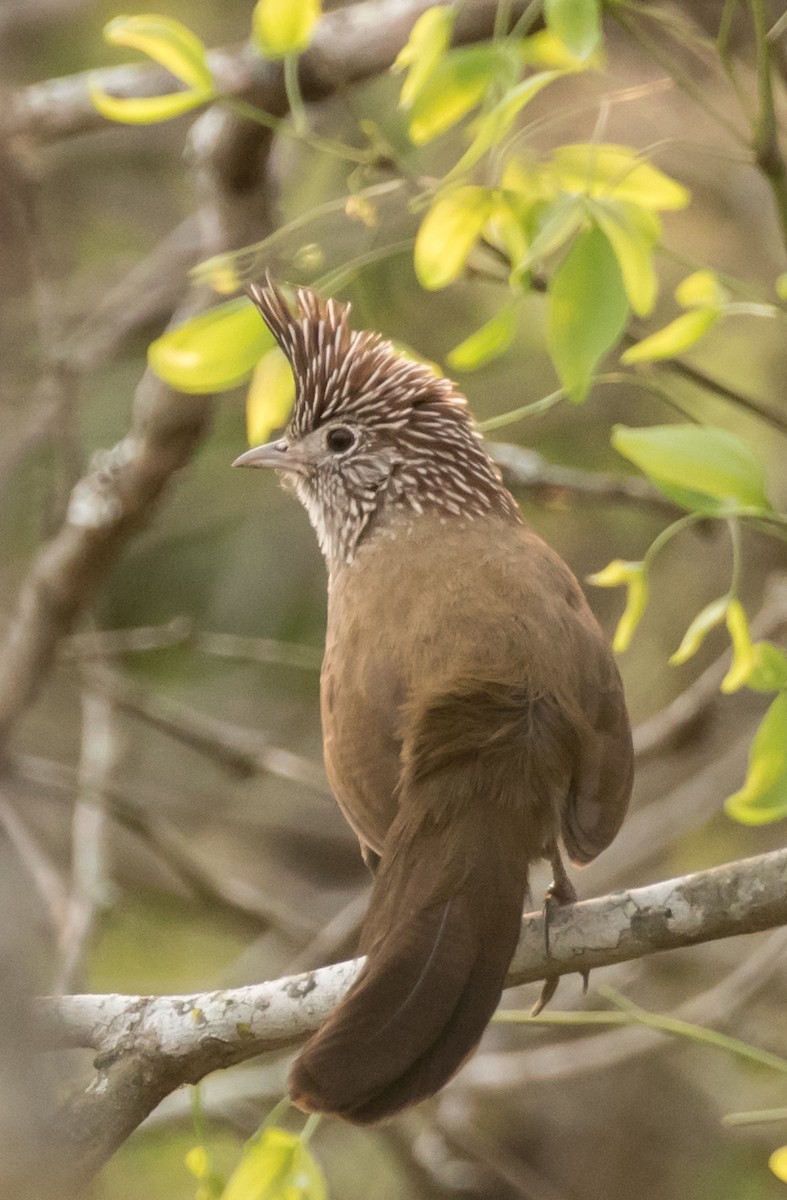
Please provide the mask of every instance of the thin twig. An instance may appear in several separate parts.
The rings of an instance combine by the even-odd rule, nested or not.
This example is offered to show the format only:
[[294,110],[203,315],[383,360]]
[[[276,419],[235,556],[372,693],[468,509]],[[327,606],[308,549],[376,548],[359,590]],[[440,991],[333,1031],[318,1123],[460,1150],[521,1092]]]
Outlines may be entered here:
[[753,147],[757,165],[771,188],[779,221],[783,244],[787,251],[787,169],[780,147],[773,92],[772,63],[773,44],[769,37],[764,0],[750,0],[750,7],[754,29],[759,111],[755,126]]

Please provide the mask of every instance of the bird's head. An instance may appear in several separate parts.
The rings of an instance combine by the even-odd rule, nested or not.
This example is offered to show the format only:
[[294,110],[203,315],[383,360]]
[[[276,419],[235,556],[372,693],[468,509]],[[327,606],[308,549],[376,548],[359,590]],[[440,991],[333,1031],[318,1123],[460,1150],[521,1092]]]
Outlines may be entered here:
[[291,417],[281,439],[245,452],[232,465],[276,468],[306,508],[328,562],[351,562],[359,543],[382,518],[407,509],[416,514],[432,510],[456,517],[477,515],[514,504],[500,483],[499,472],[483,448],[463,396],[451,381],[434,373],[428,365],[401,356],[377,333],[349,329],[349,307],[331,299],[324,303],[308,288],[297,289],[295,311],[269,277],[265,286],[252,285],[248,291],[294,371],[296,397]]

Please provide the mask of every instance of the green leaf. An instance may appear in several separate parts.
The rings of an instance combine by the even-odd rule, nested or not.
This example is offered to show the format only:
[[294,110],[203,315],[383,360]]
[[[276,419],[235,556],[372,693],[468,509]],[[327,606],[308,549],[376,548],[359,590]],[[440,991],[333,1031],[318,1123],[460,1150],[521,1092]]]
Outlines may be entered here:
[[241,1161],[229,1179],[221,1200],[327,1200],[327,1187],[320,1168],[303,1140],[294,1134],[274,1127],[265,1129],[247,1144]]
[[728,301],[729,295],[714,272],[709,270],[701,270],[691,274],[682,280],[675,289],[675,298],[682,307],[687,308],[701,307],[718,310]]
[[597,364],[618,340],[624,328],[628,314],[628,304],[619,267],[608,240],[597,228],[579,233],[565,259],[554,273],[550,282],[547,333],[547,345],[562,385],[575,403],[581,402],[589,390]]
[[694,619],[689,626],[677,650],[670,657],[668,662],[672,665],[679,665],[684,663],[696,654],[708,633],[724,621],[730,601],[727,595],[708,604]]
[[414,263],[417,276],[424,289],[435,290],[445,287],[459,276],[472,249],[495,206],[495,195],[490,189],[474,186],[465,186],[439,196],[422,221],[415,240]]
[[653,251],[661,233],[659,219],[652,213],[631,202],[611,199],[590,200],[590,211],[596,223],[610,242],[618,262],[629,301],[634,312],[643,317],[652,310],[657,296],[658,284],[653,262]]
[[494,79],[503,72],[510,72],[510,56],[497,46],[487,45],[454,50],[446,54],[437,64],[414,98],[410,112],[409,133],[411,140],[417,145],[424,145],[450,128],[481,102]]
[[680,354],[694,346],[719,320],[720,312],[709,308],[697,308],[684,313],[666,326],[629,347],[621,356],[621,363],[628,364],[664,360]]
[[473,140],[469,147],[449,174],[449,178],[465,173],[471,169],[490,148],[501,143],[522,108],[539,92],[551,82],[565,74],[565,71],[546,71],[532,76],[508,91],[504,98],[478,121]]
[[275,59],[301,53],[310,45],[315,27],[321,15],[321,0],[257,0],[252,17],[252,42],[264,57]]
[[451,351],[447,357],[448,364],[454,369],[467,372],[477,369],[502,355],[508,349],[516,333],[519,303],[516,301],[505,306],[487,322]]
[[561,195],[544,206],[539,216],[536,231],[527,254],[522,263],[522,267],[526,269],[538,263],[565,244],[574,233],[581,227],[585,220],[585,211],[582,199],[574,196]]
[[151,371],[178,391],[197,394],[228,390],[244,381],[251,373],[261,356],[274,345],[274,340],[250,299],[243,297],[215,307],[160,336],[148,347],[148,360]]
[[179,21],[156,14],[139,14],[132,16],[119,16],[110,21],[104,28],[103,35],[106,43],[138,49],[167,69],[176,78],[190,87],[211,92],[215,90],[215,83],[207,62],[206,49],[200,38]]
[[730,817],[746,825],[762,825],[787,816],[787,693],[782,692],[771,704],[755,736],[750,750],[747,777],[742,788],[726,800],[725,810]]
[[627,590],[626,606],[617,626],[612,645],[616,653],[621,653],[628,649],[634,633],[644,614],[649,596],[649,587],[645,563],[628,561],[617,559],[609,563],[602,571],[588,576],[588,581],[595,586],[606,587],[626,586]]
[[578,143],[560,147],[553,153],[552,170],[556,184],[563,190],[596,197],[608,196],[653,210],[682,209],[689,203],[690,197],[688,190],[638,155],[636,151],[628,147],[614,144]]
[[691,425],[667,425],[633,429],[619,424],[613,429],[612,444],[617,450],[642,470],[661,491],[681,505],[693,511],[712,514],[731,513],[742,510],[771,511],[766,494],[763,468],[749,446],[735,435],[716,428]]
[[547,29],[543,29],[522,40],[520,44],[520,56],[523,63],[532,66],[573,70],[574,71],[585,69],[589,66],[601,65],[601,57],[599,53],[591,54],[587,59],[574,55],[562,40]]
[[746,681],[746,686],[753,690],[764,692],[787,689],[787,657],[783,651],[768,641],[760,641],[753,645],[753,660],[752,667]]
[[577,58],[584,60],[590,57],[599,42],[601,34],[601,21],[598,0],[544,0],[544,14],[548,30],[558,38]]
[[247,436],[250,446],[262,444],[268,440],[272,431],[284,425],[288,418],[294,402],[296,389],[292,370],[280,348],[276,347],[263,355],[254,370],[247,395],[246,408]]
[[778,298],[783,301],[787,301],[787,271],[778,276],[775,282],[775,290]]
[[414,24],[407,42],[398,55],[392,67],[393,72],[407,70],[407,75],[402,85],[399,104],[402,108],[411,108],[417,95],[429,79],[450,44],[456,13],[453,7],[442,5],[427,9]]

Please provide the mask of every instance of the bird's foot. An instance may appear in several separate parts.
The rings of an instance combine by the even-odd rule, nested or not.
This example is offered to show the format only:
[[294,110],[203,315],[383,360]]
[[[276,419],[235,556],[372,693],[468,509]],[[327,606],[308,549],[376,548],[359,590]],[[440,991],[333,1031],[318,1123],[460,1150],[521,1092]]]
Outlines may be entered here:
[[[576,890],[568,875],[557,847],[552,846],[549,857],[553,870],[553,879],[546,892],[542,909],[544,921],[544,939],[546,956],[550,957],[550,922],[557,908],[575,903],[578,898]],[[550,975],[545,978],[541,994],[531,1011],[531,1016],[536,1016],[545,1008],[556,992],[560,976]],[[587,992],[589,980],[589,971],[582,971],[583,991]]]

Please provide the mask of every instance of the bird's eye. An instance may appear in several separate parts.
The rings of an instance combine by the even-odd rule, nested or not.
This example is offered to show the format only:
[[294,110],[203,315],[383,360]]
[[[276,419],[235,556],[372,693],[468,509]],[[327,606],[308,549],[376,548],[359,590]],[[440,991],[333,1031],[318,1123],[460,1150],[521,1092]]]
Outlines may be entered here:
[[349,450],[356,442],[356,435],[350,428],[342,426],[334,426],[328,430],[326,437],[326,444],[329,449],[334,452],[339,453]]

